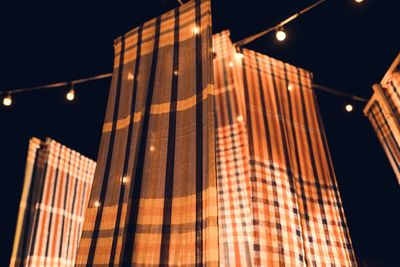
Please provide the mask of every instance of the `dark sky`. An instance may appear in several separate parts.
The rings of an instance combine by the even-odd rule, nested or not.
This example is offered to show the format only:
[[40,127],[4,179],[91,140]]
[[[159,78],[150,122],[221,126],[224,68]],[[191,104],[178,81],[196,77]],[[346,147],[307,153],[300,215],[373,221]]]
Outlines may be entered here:
[[[179,5],[176,0],[143,0],[126,2],[118,1],[53,1],[48,3],[35,1],[7,1],[0,6],[1,56],[2,73],[0,83],[0,91],[8,90],[76,79],[111,72],[113,65],[113,40],[138,25]],[[314,82],[366,98],[372,95],[371,85],[380,81],[400,50],[399,17],[400,3],[396,0],[366,0],[360,5],[351,0],[330,0],[284,27],[289,37],[284,43],[278,43],[271,34],[261,38],[246,47],[314,72]],[[400,266],[399,248],[400,230],[400,187],[371,125],[361,112],[365,104],[322,92],[317,92],[318,99],[348,223],[356,255],[364,261],[385,263]],[[106,79],[76,86],[76,101],[68,104],[64,97],[68,88],[58,88],[13,95],[14,104],[11,108],[0,107],[0,163],[2,183],[0,190],[0,200],[4,207],[1,238],[3,267],[9,263],[22,187],[26,156],[29,138],[33,136],[43,139],[47,136],[96,160],[110,82]],[[234,42],[278,23],[289,16],[315,2],[310,0],[251,1],[213,0],[212,5],[213,33],[229,28]],[[355,110],[351,113],[344,112],[345,103],[353,103]]]

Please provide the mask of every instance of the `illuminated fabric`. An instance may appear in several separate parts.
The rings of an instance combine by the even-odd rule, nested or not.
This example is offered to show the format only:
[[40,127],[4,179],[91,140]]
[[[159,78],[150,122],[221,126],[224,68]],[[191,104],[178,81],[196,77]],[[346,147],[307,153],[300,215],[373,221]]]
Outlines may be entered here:
[[211,13],[210,0],[199,0],[189,2],[134,29],[116,40],[114,69],[94,182],[76,262],[78,266],[137,266],[156,266],[160,265],[189,266],[201,265],[218,266],[217,194],[216,189],[213,82],[211,36]]
[[388,158],[399,183],[400,185],[400,62],[400,54],[393,63],[381,82],[382,83],[373,85],[374,93],[364,109],[364,113],[369,119]]
[[82,227],[96,166],[95,162],[68,148],[48,138],[45,142],[32,138],[29,145],[24,182],[10,266],[74,266],[78,245],[82,231]]
[[[229,39],[229,31],[214,36],[215,68],[217,131],[218,193],[220,245],[220,261],[222,266],[327,266],[352,266],[356,265],[331,161],[314,93],[312,89],[312,73],[247,49],[241,49],[242,55],[236,54]],[[245,207],[249,201],[250,211]],[[246,252],[250,243],[250,254]],[[247,218],[249,212],[251,219]]]
[[398,142],[395,137],[395,133],[391,129],[389,121],[391,120],[391,116],[384,112],[383,108],[379,102],[375,100],[371,105],[366,113],[382,145],[386,154],[397,177],[400,184],[400,146]]

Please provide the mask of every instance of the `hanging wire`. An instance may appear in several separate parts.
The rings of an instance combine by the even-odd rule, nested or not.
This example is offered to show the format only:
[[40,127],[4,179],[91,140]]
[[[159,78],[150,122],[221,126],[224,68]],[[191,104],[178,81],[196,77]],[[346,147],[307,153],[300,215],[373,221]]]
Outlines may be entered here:
[[236,46],[241,46],[245,45],[270,32],[278,29],[283,27],[283,26],[297,18],[301,15],[326,1],[327,0],[321,0],[304,9],[288,18],[275,26],[269,28],[261,32],[248,37],[241,40],[235,43]]
[[[0,92],[0,95],[8,95],[23,92],[39,90],[44,89],[51,88],[73,85],[90,81],[102,79],[111,77],[113,73],[109,73],[105,74],[74,80],[66,82],[62,82],[45,85],[25,88],[21,88],[13,90],[3,91]],[[312,86],[314,88],[332,94],[353,99],[354,100],[362,102],[368,102],[367,99],[354,95],[333,89],[330,88],[325,86],[313,83]]]
[[112,73],[106,73],[108,74],[104,74],[76,80],[74,80],[66,82],[62,82],[44,85],[32,87],[15,89],[14,90],[2,91],[1,90],[0,95],[7,94],[13,94],[23,92],[39,90],[50,88],[60,87],[64,86],[68,86],[72,84],[77,84],[86,82],[96,80],[107,78],[112,76]]

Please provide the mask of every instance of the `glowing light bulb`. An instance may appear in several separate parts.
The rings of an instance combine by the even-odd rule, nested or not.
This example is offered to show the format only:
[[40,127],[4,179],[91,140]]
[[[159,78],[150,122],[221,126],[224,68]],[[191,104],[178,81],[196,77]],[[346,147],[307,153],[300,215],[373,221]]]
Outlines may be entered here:
[[10,106],[12,103],[12,99],[10,95],[7,95],[7,96],[3,98],[3,105],[6,106]]
[[66,95],[66,99],[69,101],[73,101],[75,96],[74,89],[70,89]]
[[244,55],[241,53],[236,53],[236,57],[238,60],[243,59]]
[[128,178],[127,177],[123,177],[122,179],[122,183],[124,183],[124,184],[128,182]]
[[150,146],[150,150],[151,152],[155,151],[155,147],[154,146]]
[[290,84],[288,86],[288,91],[292,91],[293,90],[293,86],[294,85]]
[[199,27],[198,26],[194,26],[193,28],[193,32],[194,34],[198,34],[200,31]]
[[233,62],[229,62],[229,67],[233,67],[234,66]]
[[237,121],[239,122],[243,121],[243,117],[241,115],[237,117]]
[[176,69],[173,74],[176,76],[177,74],[178,76],[178,71]]
[[349,112],[353,111],[353,106],[351,104],[347,104],[345,108],[347,112]]
[[100,204],[101,205],[99,201],[95,201],[94,204],[94,206],[98,208],[99,206],[100,208]]
[[276,33],[276,37],[278,41],[284,41],[286,38],[286,34],[283,30],[282,27],[280,30],[279,28],[277,32]]
[[133,80],[134,76],[132,73],[128,73],[128,80]]
[[360,3],[364,1],[365,0],[355,0],[356,3]]

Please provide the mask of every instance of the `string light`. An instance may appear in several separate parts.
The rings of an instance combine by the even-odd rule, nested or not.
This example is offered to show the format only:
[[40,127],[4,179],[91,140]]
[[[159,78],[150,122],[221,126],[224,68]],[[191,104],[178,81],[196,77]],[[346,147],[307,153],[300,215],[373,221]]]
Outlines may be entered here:
[[198,34],[200,31],[199,27],[198,26],[194,26],[193,28],[193,32],[194,34]]
[[293,90],[293,86],[294,85],[290,84],[288,86],[288,91],[292,91]]
[[351,104],[347,104],[345,108],[347,112],[349,112],[353,111],[353,106]]
[[233,62],[229,62],[229,67],[233,67],[234,66]]
[[360,3],[364,1],[365,0],[355,0],[356,3]]
[[75,97],[74,84],[71,84],[71,88],[70,89],[66,95],[66,99],[69,101],[73,101]]
[[243,120],[243,117],[241,115],[237,117],[237,121],[240,122],[244,121]]
[[284,28],[279,28],[276,33],[276,36],[277,40],[281,42],[285,40],[286,38],[286,34],[283,29]]
[[154,146],[150,146],[150,151],[153,152],[155,151],[155,147]]
[[237,59],[239,60],[243,59],[244,55],[242,53],[238,52],[236,52],[236,55],[235,53]]
[[99,205],[101,205],[99,201],[95,201],[94,204],[94,206],[97,208],[101,206]]
[[6,106],[11,106],[12,102],[12,99],[10,94],[7,95],[7,96],[3,98],[3,105]]
[[122,179],[122,183],[126,184],[128,182],[128,178],[127,177],[123,177]]

